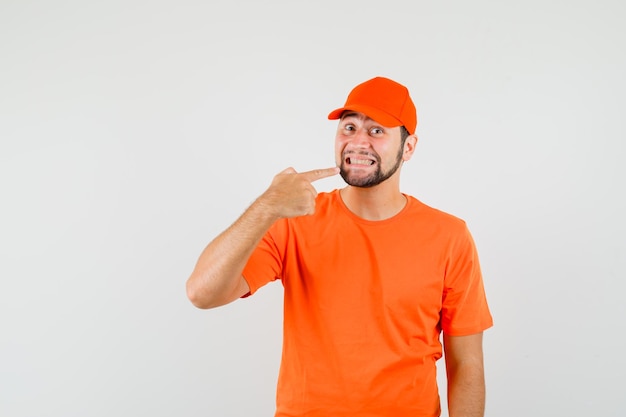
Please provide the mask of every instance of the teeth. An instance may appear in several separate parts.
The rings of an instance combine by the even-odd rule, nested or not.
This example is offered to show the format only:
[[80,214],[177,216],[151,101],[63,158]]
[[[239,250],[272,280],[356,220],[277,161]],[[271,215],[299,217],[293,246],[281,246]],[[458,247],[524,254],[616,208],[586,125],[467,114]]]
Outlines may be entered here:
[[368,165],[372,165],[373,163],[373,161],[364,159],[357,159],[351,158],[351,164]]

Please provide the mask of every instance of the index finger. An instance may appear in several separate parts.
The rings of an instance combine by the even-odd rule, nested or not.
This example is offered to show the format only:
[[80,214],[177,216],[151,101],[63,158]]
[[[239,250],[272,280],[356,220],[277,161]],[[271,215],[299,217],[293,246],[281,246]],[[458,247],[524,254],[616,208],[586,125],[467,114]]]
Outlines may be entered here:
[[317,180],[335,175],[339,173],[339,167],[333,167],[331,168],[319,169],[298,173],[310,182],[316,181]]

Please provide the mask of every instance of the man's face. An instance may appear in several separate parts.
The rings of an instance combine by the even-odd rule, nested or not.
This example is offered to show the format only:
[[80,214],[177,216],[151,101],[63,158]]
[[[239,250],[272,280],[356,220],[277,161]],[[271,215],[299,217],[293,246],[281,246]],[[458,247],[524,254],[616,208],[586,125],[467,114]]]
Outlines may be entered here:
[[379,184],[391,177],[397,172],[403,161],[403,147],[401,143],[400,127],[389,128],[381,125],[361,113],[347,112],[340,121],[337,131],[335,143],[336,162],[340,169],[340,174],[347,184],[357,187],[371,187]]

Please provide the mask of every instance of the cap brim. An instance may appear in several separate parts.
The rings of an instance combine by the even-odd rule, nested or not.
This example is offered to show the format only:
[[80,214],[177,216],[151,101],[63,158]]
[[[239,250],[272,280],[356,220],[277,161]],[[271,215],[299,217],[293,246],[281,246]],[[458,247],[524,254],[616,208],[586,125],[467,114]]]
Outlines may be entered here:
[[334,110],[328,114],[328,120],[336,120],[341,118],[344,112],[351,111],[362,113],[368,117],[386,127],[394,127],[401,126],[402,122],[396,118],[381,110],[374,107],[362,105],[353,105],[347,108],[344,107]]

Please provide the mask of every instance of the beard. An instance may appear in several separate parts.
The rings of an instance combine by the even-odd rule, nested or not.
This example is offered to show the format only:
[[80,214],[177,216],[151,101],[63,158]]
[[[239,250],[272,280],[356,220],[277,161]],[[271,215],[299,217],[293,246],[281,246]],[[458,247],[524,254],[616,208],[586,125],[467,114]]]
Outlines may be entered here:
[[373,172],[366,176],[357,178],[351,177],[346,167],[346,154],[343,158],[340,167],[340,175],[347,184],[355,187],[366,188],[375,186],[383,182],[389,178],[398,170],[402,163],[403,150],[403,146],[401,146],[397,155],[393,166],[388,170],[383,172],[381,166],[381,160],[378,154],[373,152],[361,153],[375,158],[376,162],[376,168]]

